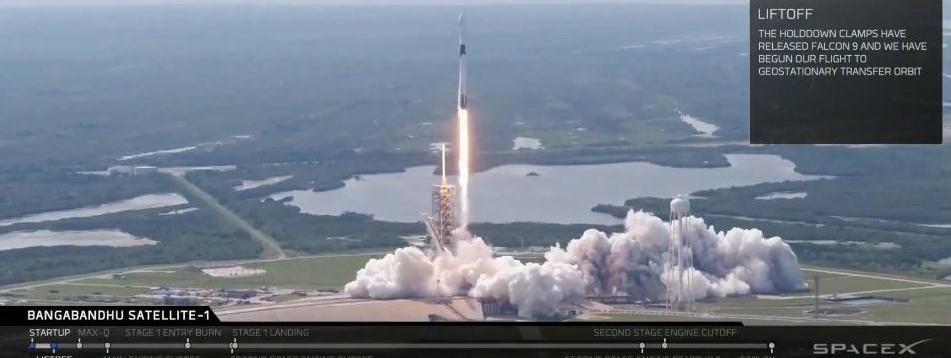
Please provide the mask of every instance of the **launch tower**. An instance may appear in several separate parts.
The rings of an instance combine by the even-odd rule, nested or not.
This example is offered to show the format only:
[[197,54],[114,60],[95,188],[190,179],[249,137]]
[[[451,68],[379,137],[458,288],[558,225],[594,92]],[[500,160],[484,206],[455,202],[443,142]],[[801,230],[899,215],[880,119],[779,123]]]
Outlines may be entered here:
[[444,251],[454,251],[454,246],[452,240],[452,233],[458,225],[456,214],[456,205],[455,201],[456,193],[456,188],[446,180],[446,149],[444,143],[441,148],[442,164],[441,168],[442,172],[440,183],[433,185],[431,199],[431,211],[430,215],[426,217],[426,226],[434,253],[438,253]]
[[690,202],[685,198],[679,195],[670,203],[670,235],[668,249],[668,260],[666,265],[667,283],[667,305],[671,310],[682,311],[694,311],[695,302],[691,284],[691,277],[693,273],[693,253],[690,241],[687,235],[687,218],[690,214]]

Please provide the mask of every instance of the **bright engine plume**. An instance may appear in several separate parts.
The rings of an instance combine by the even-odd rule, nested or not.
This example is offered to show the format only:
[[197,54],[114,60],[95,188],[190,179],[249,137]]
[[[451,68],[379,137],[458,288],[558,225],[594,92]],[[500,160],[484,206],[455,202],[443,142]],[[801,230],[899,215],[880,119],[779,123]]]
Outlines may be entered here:
[[463,14],[460,14],[458,19],[459,29],[459,76],[458,99],[457,103],[458,121],[458,176],[460,211],[459,219],[461,228],[465,229],[469,222],[469,157],[470,153],[469,136],[468,113],[467,109],[468,103],[466,62],[466,46],[464,36],[465,23]]
[[458,144],[459,148],[458,153],[458,177],[460,210],[460,227],[463,228],[467,227],[469,220],[469,198],[468,194],[469,180],[469,148],[468,125],[468,113],[466,109],[458,109],[458,119],[459,133]]

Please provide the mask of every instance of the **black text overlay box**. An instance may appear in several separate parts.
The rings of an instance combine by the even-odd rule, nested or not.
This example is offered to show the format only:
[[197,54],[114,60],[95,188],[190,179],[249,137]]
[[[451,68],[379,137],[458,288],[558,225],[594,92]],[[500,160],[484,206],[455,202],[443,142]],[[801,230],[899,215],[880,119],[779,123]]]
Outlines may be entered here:
[[750,140],[754,143],[940,143],[942,138],[942,58],[942,21],[940,0],[750,0]]

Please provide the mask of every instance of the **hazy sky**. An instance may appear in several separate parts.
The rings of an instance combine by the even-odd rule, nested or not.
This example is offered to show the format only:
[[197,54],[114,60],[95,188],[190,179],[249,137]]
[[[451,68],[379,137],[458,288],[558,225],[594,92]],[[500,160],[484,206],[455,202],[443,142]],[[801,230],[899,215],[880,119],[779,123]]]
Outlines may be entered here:
[[0,0],[0,6],[63,6],[67,5],[78,6],[96,5],[100,6],[111,5],[252,5],[353,5],[357,6],[368,5],[473,5],[496,4],[544,4],[548,3],[561,4],[623,3],[673,3],[696,4],[746,4],[748,0]]

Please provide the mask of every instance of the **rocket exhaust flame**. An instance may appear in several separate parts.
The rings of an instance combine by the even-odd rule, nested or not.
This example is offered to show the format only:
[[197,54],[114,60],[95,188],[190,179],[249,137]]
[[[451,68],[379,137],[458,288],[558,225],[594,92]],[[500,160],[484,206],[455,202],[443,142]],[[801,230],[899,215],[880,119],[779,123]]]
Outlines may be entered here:
[[464,15],[460,14],[458,19],[459,31],[459,76],[458,99],[457,105],[458,113],[458,140],[457,144],[458,148],[458,176],[460,211],[460,228],[465,229],[469,222],[469,149],[470,151],[469,138],[468,111],[467,110],[468,102],[466,60],[465,27]]
[[441,173],[441,182],[442,186],[447,184],[446,173],[446,145],[445,143],[441,145],[441,165],[440,167],[442,172]]
[[458,124],[459,128],[458,145],[458,179],[460,207],[460,227],[465,229],[469,221],[469,146],[468,119],[468,111],[465,109],[458,109]]

